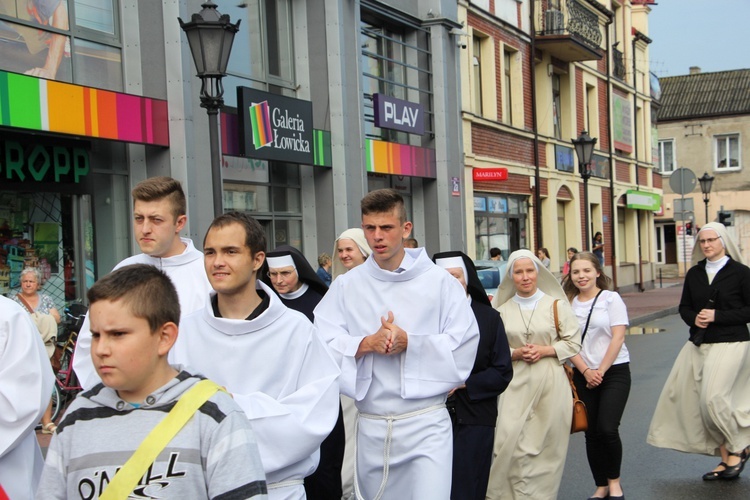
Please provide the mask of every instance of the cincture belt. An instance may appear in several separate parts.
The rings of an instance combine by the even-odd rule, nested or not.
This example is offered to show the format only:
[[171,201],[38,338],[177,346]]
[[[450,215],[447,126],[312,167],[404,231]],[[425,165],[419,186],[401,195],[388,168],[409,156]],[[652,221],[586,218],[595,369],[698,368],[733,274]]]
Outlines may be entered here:
[[357,478],[357,449],[359,418],[365,418],[375,420],[384,420],[388,423],[384,445],[383,466],[383,478],[379,489],[373,500],[380,500],[385,490],[389,473],[389,461],[392,437],[393,421],[402,420],[422,415],[427,413],[446,408],[444,403],[427,407],[419,410],[397,415],[381,415],[358,412],[357,419],[355,423],[354,458],[354,484],[355,494],[357,499],[363,499],[359,486]]
[[267,484],[267,489],[269,490],[299,485],[303,485],[304,481],[301,479],[291,479],[289,480],[281,481]]

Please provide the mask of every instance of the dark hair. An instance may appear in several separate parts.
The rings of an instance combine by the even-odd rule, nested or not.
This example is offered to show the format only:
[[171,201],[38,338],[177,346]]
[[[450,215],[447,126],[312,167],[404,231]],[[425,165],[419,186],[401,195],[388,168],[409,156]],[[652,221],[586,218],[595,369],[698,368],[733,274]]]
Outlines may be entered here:
[[204,237],[203,244],[205,247],[206,238],[211,229],[218,228],[223,228],[234,223],[238,224],[244,229],[246,237],[245,244],[251,251],[251,255],[255,255],[259,252],[266,252],[266,237],[264,229],[258,221],[245,213],[237,211],[231,211],[218,216],[214,219],[208,229]]
[[170,177],[161,176],[149,178],[138,183],[132,191],[133,202],[138,201],[150,202],[165,199],[171,204],[173,213],[175,220],[179,217],[186,214],[186,198],[180,182]]
[[363,216],[376,213],[387,213],[396,210],[400,221],[402,224],[406,222],[406,214],[403,197],[396,191],[392,189],[381,189],[370,192],[361,199],[361,212]]
[[603,236],[602,232],[598,231],[594,234],[594,239],[595,239],[599,236]]
[[572,264],[578,260],[585,260],[592,264],[596,271],[599,275],[596,280],[596,286],[600,289],[609,291],[612,280],[605,274],[598,258],[598,257],[591,252],[584,251],[582,252],[578,252],[570,259],[570,269],[568,274],[563,277],[562,286],[565,293],[569,300],[571,300],[580,293],[578,289],[574,284],[571,277],[572,273]]
[[570,247],[566,250],[575,254],[579,253],[578,252],[578,250],[574,247]]
[[494,248],[490,248],[489,252],[491,257],[494,257],[501,256],[501,251],[499,248],[493,247]]
[[550,255],[548,249],[545,247],[541,247],[537,250],[543,252],[546,257],[549,258],[550,258]]
[[180,317],[180,309],[179,298],[171,279],[163,272],[152,265],[142,264],[132,264],[113,271],[96,282],[86,294],[91,305],[99,301],[122,301],[132,315],[146,320],[153,333],[165,323],[172,322],[178,325]]

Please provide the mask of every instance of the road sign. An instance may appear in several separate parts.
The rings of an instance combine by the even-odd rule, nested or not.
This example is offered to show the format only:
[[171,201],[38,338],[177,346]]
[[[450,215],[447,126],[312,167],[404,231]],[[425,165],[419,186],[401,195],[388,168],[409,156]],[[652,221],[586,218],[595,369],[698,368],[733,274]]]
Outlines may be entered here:
[[692,170],[685,168],[679,168],[671,174],[669,182],[670,188],[677,194],[683,195],[693,192],[696,186],[697,182],[695,175]]

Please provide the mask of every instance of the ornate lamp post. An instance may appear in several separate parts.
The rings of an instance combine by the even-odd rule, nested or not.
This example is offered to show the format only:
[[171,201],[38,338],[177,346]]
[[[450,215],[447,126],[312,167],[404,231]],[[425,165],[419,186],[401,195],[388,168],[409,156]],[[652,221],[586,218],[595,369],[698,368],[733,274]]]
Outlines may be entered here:
[[705,207],[705,222],[708,223],[709,222],[708,213],[708,206],[710,198],[710,194],[714,178],[713,176],[709,176],[707,172],[704,172],[703,176],[698,179],[699,181]]
[[574,145],[579,164],[579,172],[583,180],[584,188],[584,211],[585,227],[584,234],[585,242],[583,249],[590,250],[591,242],[589,232],[589,212],[588,189],[588,181],[591,176],[591,169],[590,164],[592,159],[594,147],[598,139],[589,136],[586,130],[583,130],[577,139],[570,139]]
[[200,97],[202,107],[206,108],[209,119],[209,130],[213,193],[214,216],[223,214],[223,189],[221,172],[218,125],[218,112],[223,103],[224,88],[221,79],[225,76],[235,34],[238,30],[241,20],[235,24],[231,24],[229,16],[220,14],[212,1],[209,0],[202,4],[202,10],[192,15],[191,20],[187,23],[178,18],[181,27],[186,33],[198,76],[202,81]]

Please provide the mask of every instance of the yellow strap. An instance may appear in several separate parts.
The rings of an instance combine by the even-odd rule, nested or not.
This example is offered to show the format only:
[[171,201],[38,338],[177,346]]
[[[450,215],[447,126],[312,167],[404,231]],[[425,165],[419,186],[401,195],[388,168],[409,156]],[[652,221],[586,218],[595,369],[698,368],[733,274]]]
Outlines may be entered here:
[[127,499],[149,467],[167,445],[192,417],[195,413],[213,394],[222,389],[215,383],[209,380],[202,380],[196,384],[179,399],[177,403],[162,421],[154,427],[138,448],[114,477],[100,496],[100,500],[116,500]]

